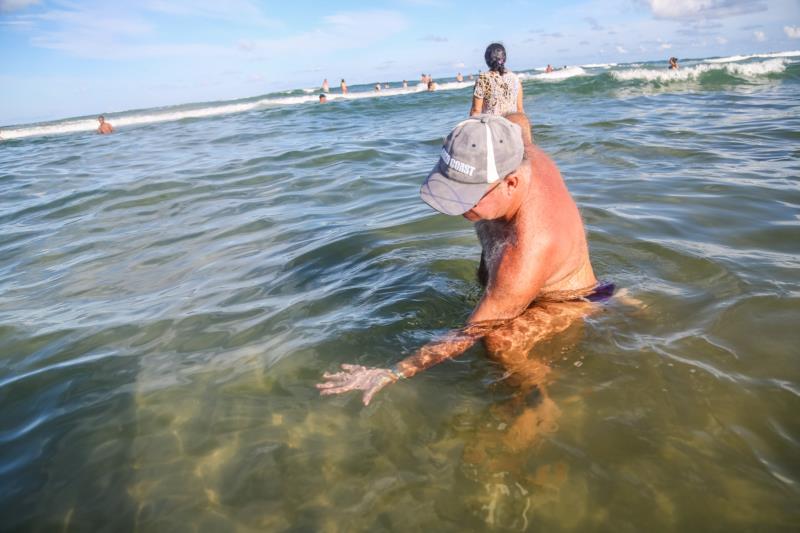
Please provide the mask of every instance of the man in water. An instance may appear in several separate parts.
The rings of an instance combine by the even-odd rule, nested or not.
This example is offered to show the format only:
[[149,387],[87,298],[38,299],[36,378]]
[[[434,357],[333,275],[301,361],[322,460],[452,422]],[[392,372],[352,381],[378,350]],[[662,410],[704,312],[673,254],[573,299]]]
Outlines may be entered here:
[[527,124],[527,118],[511,115],[513,122],[501,116],[480,115],[463,121],[447,136],[438,162],[421,188],[421,198],[436,210],[449,215],[461,215],[475,223],[482,250],[478,277],[486,289],[466,325],[423,347],[391,368],[369,368],[358,365],[342,365],[342,372],[323,374],[324,381],[316,386],[325,395],[361,389],[365,406],[385,386],[410,377],[438,363],[461,354],[482,339],[492,357],[503,363],[523,390],[529,391],[540,386],[545,369],[526,358],[535,344],[564,330],[596,308],[592,302],[608,298],[613,292],[613,284],[598,284],[590,262],[584,227],[579,213],[554,162],[539,148],[524,141],[520,123]]
[[463,77],[461,73],[459,72],[458,72],[456,77],[456,81],[459,82],[463,82]]
[[678,65],[678,61],[677,57],[670,57],[669,60],[669,69],[672,70],[676,70],[680,67]]
[[340,88],[343,95],[345,95],[348,93],[348,89],[346,83],[344,79],[342,79],[340,84]]
[[320,104],[328,102],[327,101],[327,97],[325,93],[319,95],[319,102]]
[[323,81],[321,89],[324,93],[326,93],[330,92],[329,83],[326,77]]
[[103,114],[98,117],[99,126],[96,133],[103,134],[109,134],[114,132],[113,128],[111,124],[105,121]]

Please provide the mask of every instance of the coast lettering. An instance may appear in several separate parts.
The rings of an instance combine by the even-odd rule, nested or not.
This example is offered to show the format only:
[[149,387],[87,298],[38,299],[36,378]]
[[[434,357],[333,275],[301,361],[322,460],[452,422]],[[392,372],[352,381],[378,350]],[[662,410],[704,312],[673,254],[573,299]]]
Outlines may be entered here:
[[444,162],[448,167],[452,168],[457,171],[467,175],[472,176],[476,168],[463,162],[451,157],[449,153],[443,148],[441,153],[441,157]]

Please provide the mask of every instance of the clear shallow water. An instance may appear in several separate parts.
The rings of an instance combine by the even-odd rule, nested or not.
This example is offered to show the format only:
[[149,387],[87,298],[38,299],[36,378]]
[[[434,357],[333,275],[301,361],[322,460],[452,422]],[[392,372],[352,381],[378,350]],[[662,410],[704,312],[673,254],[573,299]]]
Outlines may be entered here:
[[78,133],[5,141],[0,150],[0,530],[112,530],[373,531],[733,529],[795,530],[799,522],[800,282],[799,64],[790,58],[779,72],[737,77],[726,69],[667,81],[648,74],[621,80],[602,69],[555,82],[526,80],[526,104],[538,143],[557,161],[585,217],[595,270],[644,302],[640,310],[616,303],[534,350],[530,357],[549,365],[548,399],[526,427],[533,435],[524,449],[509,449],[509,399],[515,394],[482,346],[381,393],[367,409],[356,395],[321,399],[313,386],[324,372],[346,362],[387,366],[466,318],[480,294],[474,275],[480,249],[468,222],[435,214],[416,196],[420,182],[434,163],[443,137],[469,110],[469,89],[310,104],[258,107],[245,112],[123,127],[112,137]]

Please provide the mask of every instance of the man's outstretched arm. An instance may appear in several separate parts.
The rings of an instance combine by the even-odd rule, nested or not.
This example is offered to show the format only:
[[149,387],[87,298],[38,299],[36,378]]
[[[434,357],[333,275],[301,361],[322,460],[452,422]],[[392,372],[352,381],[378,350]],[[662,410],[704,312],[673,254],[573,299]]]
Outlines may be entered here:
[[358,365],[342,364],[342,372],[322,374],[325,381],[316,385],[322,395],[338,394],[354,390],[363,390],[363,404],[368,405],[374,395],[384,387],[401,379],[409,378],[417,373],[446,360],[462,354],[502,322],[495,323],[471,324],[463,328],[451,331],[442,338],[427,344],[412,355],[404,359],[392,368],[371,368]]
[[325,381],[316,385],[322,395],[338,394],[354,390],[363,390],[363,404],[368,405],[374,395],[387,385],[412,376],[445,360],[459,356],[494,329],[521,314],[534,299],[543,285],[546,274],[540,266],[549,249],[546,245],[526,255],[518,250],[509,250],[502,259],[495,277],[489,280],[489,285],[465,327],[450,332],[439,340],[431,342],[390,369],[365,367],[358,365],[342,365],[342,372],[322,374]]

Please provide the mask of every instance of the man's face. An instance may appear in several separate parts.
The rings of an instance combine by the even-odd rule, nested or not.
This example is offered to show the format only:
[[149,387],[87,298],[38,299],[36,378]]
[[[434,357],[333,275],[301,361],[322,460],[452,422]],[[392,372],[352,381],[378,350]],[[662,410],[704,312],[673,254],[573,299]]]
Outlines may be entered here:
[[505,214],[508,203],[508,185],[505,178],[489,189],[474,207],[461,216],[472,222],[476,222],[480,220],[490,220],[500,218]]

